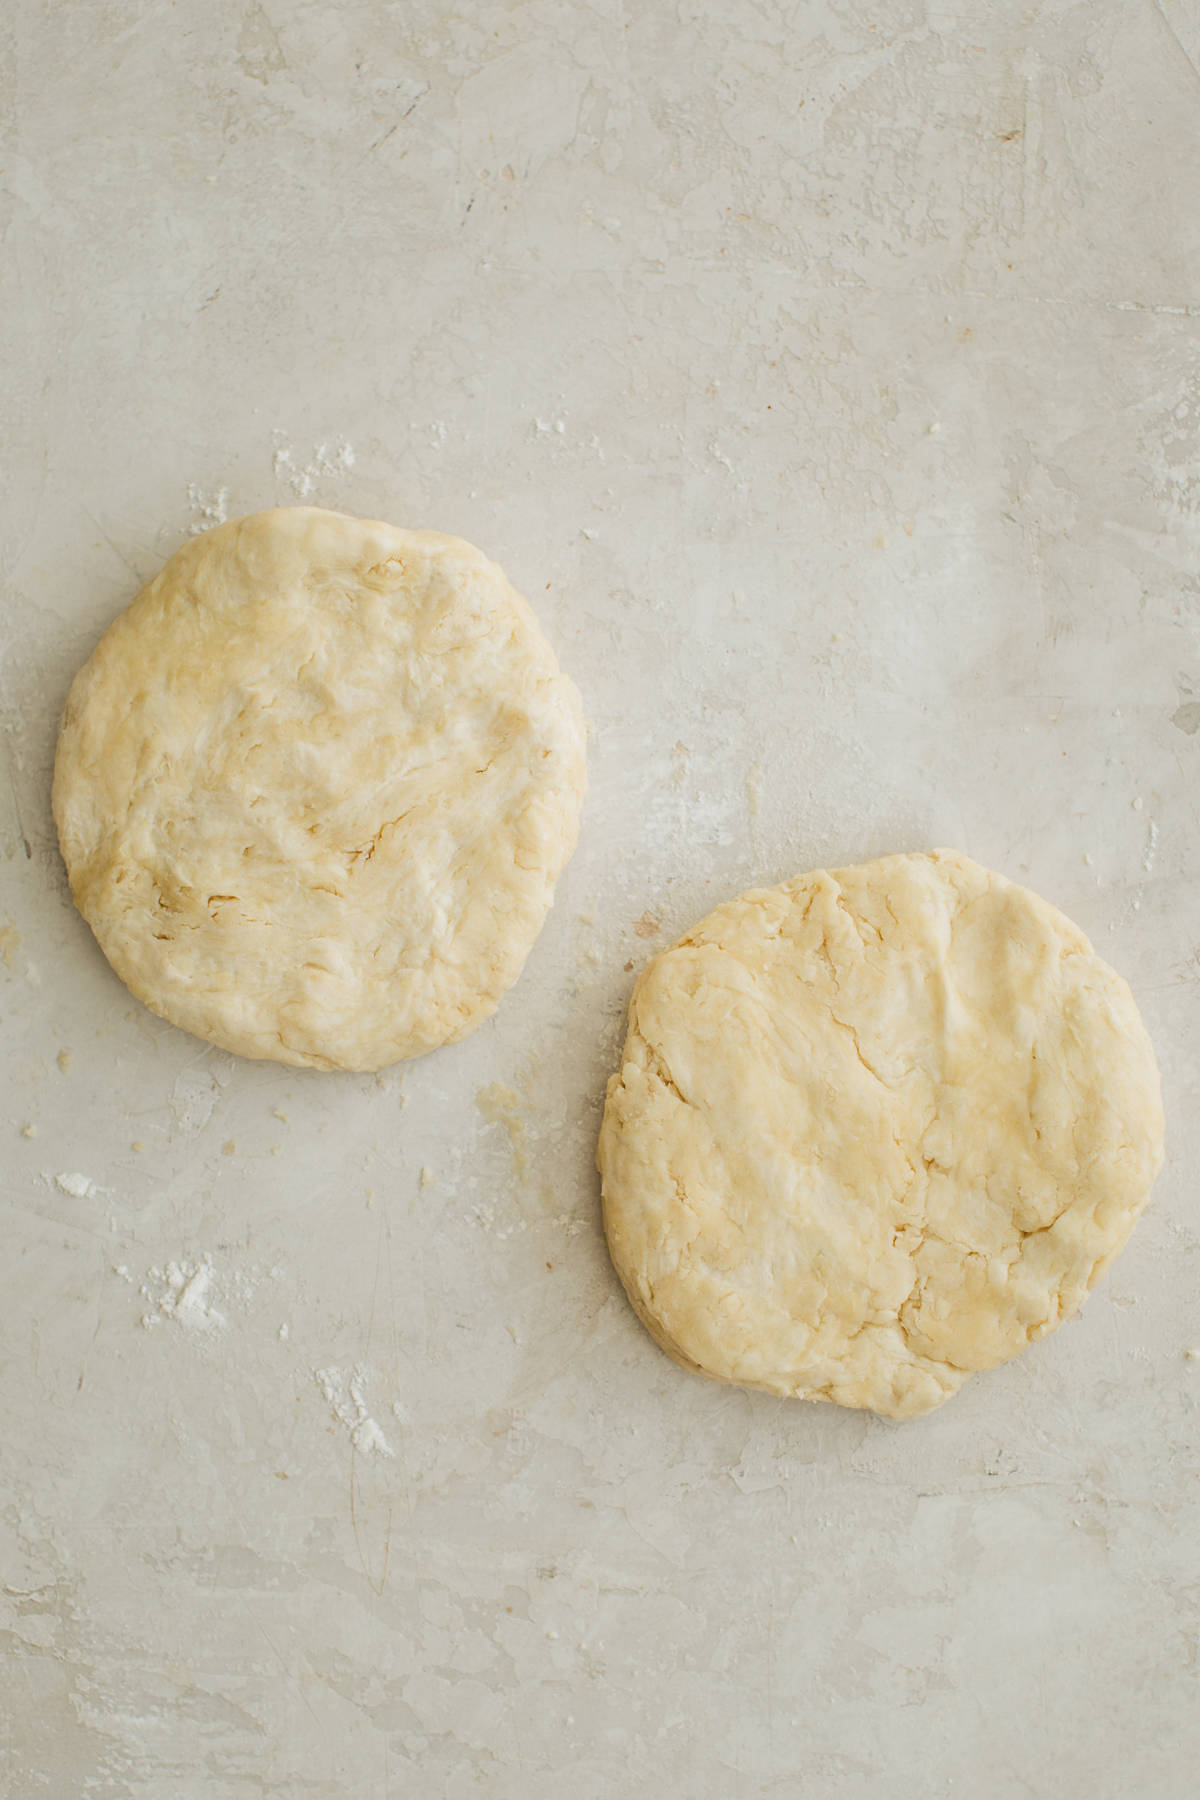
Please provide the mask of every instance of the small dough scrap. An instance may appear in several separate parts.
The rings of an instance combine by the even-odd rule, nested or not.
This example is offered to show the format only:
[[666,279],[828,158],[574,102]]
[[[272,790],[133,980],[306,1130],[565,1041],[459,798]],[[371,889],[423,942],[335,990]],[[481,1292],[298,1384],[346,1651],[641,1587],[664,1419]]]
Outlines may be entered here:
[[555,883],[575,844],[585,783],[585,735],[579,700],[524,601],[483,553],[459,539],[304,507],[269,511],[226,523],[187,542],[112,625],[73,682],[58,743],[52,804],[74,898],[118,976],[158,1015],[237,1054],[324,1069],[373,1070],[461,1038],[490,1015],[520,972],[552,901]]
[[676,1362],[713,1378],[910,1419],[943,1404],[971,1374],[1003,1362],[1071,1316],[1126,1241],[1163,1160],[1163,1121],[1157,1062],[1128,988],[1069,920],[1037,896],[950,850],[807,874],[728,902],[646,966],[635,987],[620,1070],[610,1079],[598,1150],[606,1232],[614,1265],[643,1324]]

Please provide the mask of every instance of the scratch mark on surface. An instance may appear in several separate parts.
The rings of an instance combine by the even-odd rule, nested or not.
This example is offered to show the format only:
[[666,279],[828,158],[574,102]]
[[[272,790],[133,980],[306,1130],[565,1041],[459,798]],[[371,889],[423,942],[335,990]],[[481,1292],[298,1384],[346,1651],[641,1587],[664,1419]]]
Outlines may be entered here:
[[370,145],[366,153],[366,157],[371,156],[392,138],[398,130],[401,124],[410,117],[429,90],[425,87],[421,89],[415,97],[388,129]]
[[1155,0],[1155,9],[1164,23],[1166,29],[1196,80],[1200,83],[1200,69],[1179,37],[1167,14],[1162,0]]
[[392,1502],[388,1502],[380,1578],[377,1583],[372,1573],[363,1534],[360,1529],[357,1476],[358,1451],[352,1448],[349,1487],[349,1503],[353,1536],[364,1576],[376,1597],[382,1597],[387,1584],[392,1537],[393,1511]]
[[288,1666],[277,1646],[258,1619],[253,1622],[274,1655],[285,1678],[294,1688],[302,1703],[316,1724],[321,1726],[314,1709],[304,1693],[297,1676]]
[[123,567],[131,574],[140,587],[143,582],[139,571],[124,553],[89,508],[81,503],[82,509]]
[[22,818],[20,801],[17,790],[15,779],[10,761],[7,768],[7,773],[13,804],[14,814],[17,824],[19,840],[21,844],[27,861],[32,861],[32,849]]

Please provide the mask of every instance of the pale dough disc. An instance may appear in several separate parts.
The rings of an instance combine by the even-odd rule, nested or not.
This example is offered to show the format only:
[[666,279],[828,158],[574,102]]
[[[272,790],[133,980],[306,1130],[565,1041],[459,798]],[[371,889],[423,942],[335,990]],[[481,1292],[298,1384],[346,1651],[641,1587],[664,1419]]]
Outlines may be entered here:
[[74,897],[115,971],[143,1002],[174,1024],[239,1054],[313,1067],[371,1070],[460,1038],[489,1016],[519,973],[550,906],[556,880],[575,844],[585,780],[584,730],[578,698],[528,609],[497,566],[463,540],[309,508],[274,510],[227,523],[186,543],[108,631],[71,688],[57,751],[53,807]]
[[1069,1317],[1125,1242],[1162,1161],[1163,1122],[1156,1061],[1128,988],[1068,919],[1036,896],[953,852],[936,851],[805,876],[724,904],[646,968],[636,984],[620,1071],[610,1080],[598,1152],[610,1253],[636,1311],[662,1347],[680,1363],[714,1378],[910,1419],[946,1401],[970,1375],[1004,1361]]

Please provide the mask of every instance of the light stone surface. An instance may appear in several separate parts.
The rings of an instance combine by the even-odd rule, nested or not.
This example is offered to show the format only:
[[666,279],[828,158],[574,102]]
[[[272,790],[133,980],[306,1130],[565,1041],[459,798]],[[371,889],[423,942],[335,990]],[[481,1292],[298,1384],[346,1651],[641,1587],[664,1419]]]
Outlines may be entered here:
[[[0,302],[5,440],[0,482],[0,1015],[7,1079],[0,1102],[0,1792],[68,1800],[558,1800],[875,1800],[875,1796],[1191,1800],[1200,1748],[1200,1094],[1200,10],[1194,0],[997,1],[953,12],[910,4],[467,0],[463,3],[10,0],[0,19]],[[605,1256],[591,1153],[634,968],[724,897],[810,867],[950,843],[1060,904],[1131,983],[1163,1065],[1169,1164],[1126,1253],[1078,1321],[911,1426],[719,1388],[674,1369],[633,1318]],[[496,558],[534,605],[594,725],[582,839],[525,972],[497,1016],[468,1041],[378,1080],[241,1063],[158,1022],[120,988],[70,903],[47,804],[55,724],[71,676],[108,623],[192,528],[299,499],[462,535]]]

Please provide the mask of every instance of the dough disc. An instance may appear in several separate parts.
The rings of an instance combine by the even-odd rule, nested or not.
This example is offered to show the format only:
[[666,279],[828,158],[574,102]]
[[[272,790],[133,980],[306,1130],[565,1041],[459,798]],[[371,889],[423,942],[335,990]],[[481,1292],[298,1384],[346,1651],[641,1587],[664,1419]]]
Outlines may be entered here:
[[371,1070],[460,1038],[490,1015],[523,966],[575,842],[585,779],[584,732],[578,698],[525,604],[496,566],[465,541],[308,508],[274,510],[227,523],[186,543],[111,627],[72,685],[57,750],[53,807],[74,898],[120,979],[157,1014],[237,1054],[320,1068]]
[[598,1150],[607,1237],[616,1269],[642,1322],[675,1360],[713,1378],[910,1419],[945,1402],[971,1374],[1003,1362],[1071,1316],[1127,1239],[1161,1163],[1163,1126],[1156,1060],[1128,989],[1071,922],[1040,898],[950,851],[804,875],[724,904],[646,968],[635,986],[621,1068],[610,1080]]

